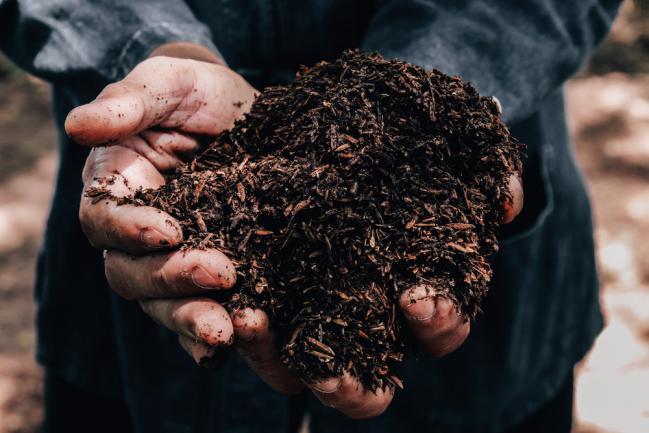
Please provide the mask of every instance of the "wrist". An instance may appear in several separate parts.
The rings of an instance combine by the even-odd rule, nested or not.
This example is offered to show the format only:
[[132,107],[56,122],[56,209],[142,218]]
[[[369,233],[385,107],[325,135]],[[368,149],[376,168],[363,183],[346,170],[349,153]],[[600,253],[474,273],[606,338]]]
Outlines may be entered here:
[[172,42],[161,45],[150,53],[148,57],[164,56],[185,59],[189,59],[222,65],[226,65],[225,61],[218,55],[208,48],[204,46],[188,42]]

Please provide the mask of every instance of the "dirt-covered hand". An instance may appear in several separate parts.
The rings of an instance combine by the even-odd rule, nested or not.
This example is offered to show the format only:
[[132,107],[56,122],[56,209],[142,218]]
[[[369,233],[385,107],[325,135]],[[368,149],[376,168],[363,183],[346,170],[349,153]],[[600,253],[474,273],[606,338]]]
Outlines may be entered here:
[[[105,188],[118,197],[132,194],[137,188],[156,188],[165,182],[162,173],[189,159],[199,149],[200,136],[215,136],[230,126],[249,109],[256,92],[242,77],[222,65],[198,61],[165,57],[155,57],[142,62],[123,81],[107,86],[95,101],[77,108],[70,113],[65,123],[66,131],[73,140],[84,145],[93,146],[83,172],[84,191],[94,187]],[[234,335],[232,320],[223,307],[206,295],[216,291],[230,288],[236,281],[235,267],[225,255],[215,250],[181,252],[170,249],[182,242],[182,231],[177,221],[169,215],[151,207],[121,206],[110,200],[92,199],[83,195],[79,214],[84,232],[95,247],[105,250],[105,269],[108,282],[117,293],[128,299],[140,301],[145,311],[153,318],[179,335],[181,345],[199,362],[209,359],[221,345],[230,344]]]
[[[408,290],[400,297],[400,305],[410,329],[422,349],[435,356],[443,356],[459,348],[468,336],[471,323],[460,316],[453,300],[437,295],[434,289],[420,284]],[[353,418],[370,418],[378,415],[387,409],[394,395],[394,390],[390,388],[373,392],[366,390],[357,379],[346,373],[342,377],[334,378],[308,386],[324,404],[334,407]],[[520,213],[523,203],[523,193],[520,180],[513,176],[510,180],[511,199],[504,203],[504,212],[503,223],[509,223]]]
[[[236,273],[230,260],[217,250],[174,251],[170,249],[182,242],[182,231],[177,221],[160,210],[145,206],[117,205],[115,201],[83,196],[81,201],[80,216],[82,227],[93,245],[106,250],[106,276],[112,288],[125,298],[139,301],[147,314],[179,335],[181,345],[200,363],[211,358],[219,346],[235,341],[238,351],[253,369],[274,389],[288,393],[298,392],[303,385],[280,362],[279,351],[266,314],[260,310],[244,309],[229,315],[222,306],[208,296],[215,290],[225,290],[235,285]],[[156,57],[143,62],[121,82],[108,86],[95,101],[72,111],[66,121],[66,132],[78,143],[93,146],[112,145],[92,149],[83,172],[84,190],[94,187],[106,188],[116,196],[130,195],[138,188],[157,188],[165,182],[162,172],[172,169],[195,153],[201,136],[213,136],[232,126],[233,122],[248,110],[256,91],[238,75],[223,65],[164,57]],[[452,304],[428,290],[422,295],[422,287],[416,287],[404,294],[401,304],[413,332],[419,338],[423,348],[440,356],[458,347],[468,335],[468,324],[459,318]],[[366,391],[355,378],[346,373],[342,376],[308,386],[321,401],[354,418],[368,418],[382,413],[392,401],[393,390]],[[512,180],[512,201],[506,204],[504,222],[510,222],[521,209],[520,181]]]
[[[417,340],[421,349],[435,356],[444,356],[456,350],[464,343],[470,332],[470,322],[460,315],[454,302],[448,298],[440,295],[436,288],[421,284],[405,291],[400,297],[399,303],[410,330]],[[516,176],[512,176],[509,181],[509,186],[511,198],[504,203],[504,213],[502,223],[506,224],[512,222],[521,211],[523,206],[523,190],[521,180]]]
[[[425,285],[417,285],[404,292],[400,298],[399,303],[410,330],[418,341],[421,349],[435,356],[444,356],[456,350],[464,343],[470,332],[470,322],[461,317],[454,302],[446,297],[438,295],[436,288]],[[524,197],[522,183],[519,176],[513,175],[509,180],[510,199],[503,203],[504,210],[502,224],[507,224],[513,221],[523,208]],[[500,100],[493,97],[500,111],[502,111]]]

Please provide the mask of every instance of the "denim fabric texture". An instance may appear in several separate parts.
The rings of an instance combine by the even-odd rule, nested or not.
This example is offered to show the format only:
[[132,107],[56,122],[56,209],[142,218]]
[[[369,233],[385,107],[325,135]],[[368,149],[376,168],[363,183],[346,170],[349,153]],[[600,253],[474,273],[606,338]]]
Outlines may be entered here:
[[159,45],[171,41],[197,42],[215,51],[258,88],[290,80],[299,65],[334,58],[345,48],[359,47],[467,78],[483,93],[497,96],[504,106],[504,115],[514,134],[529,147],[524,174],[526,208],[516,223],[502,231],[500,252],[494,259],[495,276],[482,313],[473,325],[470,337],[460,350],[440,360],[420,354],[411,357],[400,370],[406,387],[383,416],[368,421],[353,421],[305,396],[291,399],[273,393],[233,355],[220,371],[199,370],[180,348],[175,336],[151,322],[136,305],[113,296],[105,281],[101,253],[92,249],[80,229],[77,212],[82,188],[80,174],[88,150],[69,142],[62,131],[59,135],[61,157],[54,200],[38,265],[38,357],[48,370],[82,387],[126,401],[139,433],[286,432],[305,409],[309,413],[312,433],[399,432],[498,432],[519,422],[553,396],[592,343],[601,326],[589,199],[571,150],[564,116],[562,88],[564,81],[581,66],[609,29],[620,0],[191,0],[92,0],[0,0],[0,47],[21,67],[52,82],[55,118],[60,132],[67,111],[94,98],[103,86],[122,77]]

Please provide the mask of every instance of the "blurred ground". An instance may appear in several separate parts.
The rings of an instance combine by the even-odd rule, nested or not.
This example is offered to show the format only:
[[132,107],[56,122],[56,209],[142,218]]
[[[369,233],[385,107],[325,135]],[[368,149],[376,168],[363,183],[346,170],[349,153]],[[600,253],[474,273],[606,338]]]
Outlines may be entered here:
[[[628,1],[611,35],[588,66],[567,87],[569,117],[577,154],[589,183],[595,211],[598,255],[603,286],[602,297],[608,324],[587,359],[580,365],[576,393],[577,433],[649,433],[649,266],[649,0]],[[34,332],[32,291],[35,258],[46,218],[55,170],[54,133],[49,114],[48,89],[44,83],[21,74],[0,59],[0,433],[35,433],[41,416],[41,373],[33,359]]]
[[18,72],[0,59],[0,433],[34,433],[41,419],[41,372],[34,360],[34,307],[32,297],[35,260],[43,230],[50,199],[55,171],[54,132],[49,111],[49,89],[45,84]]
[[568,86],[570,116],[579,158],[589,181],[595,212],[599,266],[603,285],[602,298],[607,318],[607,325],[587,359],[581,367],[577,385],[576,407],[582,432],[613,432],[636,433],[649,432],[649,308],[649,76],[631,77],[619,73],[576,80]]
[[567,85],[569,119],[578,157],[588,180],[594,207],[600,276],[602,281],[602,299],[608,323],[587,359],[580,366],[576,391],[577,433],[649,433],[649,42],[649,0],[627,3],[611,34],[582,74]]

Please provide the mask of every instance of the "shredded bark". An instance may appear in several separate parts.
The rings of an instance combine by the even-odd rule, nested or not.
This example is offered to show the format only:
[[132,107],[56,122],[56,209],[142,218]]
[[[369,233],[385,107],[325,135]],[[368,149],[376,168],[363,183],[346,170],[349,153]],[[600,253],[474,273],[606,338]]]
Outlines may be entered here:
[[[340,59],[302,68],[291,85],[266,88],[253,105],[250,113],[206,148],[191,163],[179,168],[159,190],[141,190],[119,202],[157,207],[179,220],[185,237],[184,248],[217,248],[231,257],[238,269],[238,282],[225,306],[232,311],[249,306],[266,310],[282,343],[282,361],[298,376],[311,381],[349,372],[370,389],[402,385],[394,370],[403,359],[408,341],[398,304],[398,296],[410,287],[422,283],[435,295],[451,298],[468,321],[476,316],[492,275],[488,257],[499,249],[495,233],[503,215],[509,176],[520,171],[522,146],[514,140],[500,119],[497,104],[457,77],[357,51],[345,51]],[[86,195],[106,198],[106,189],[98,188]]]

